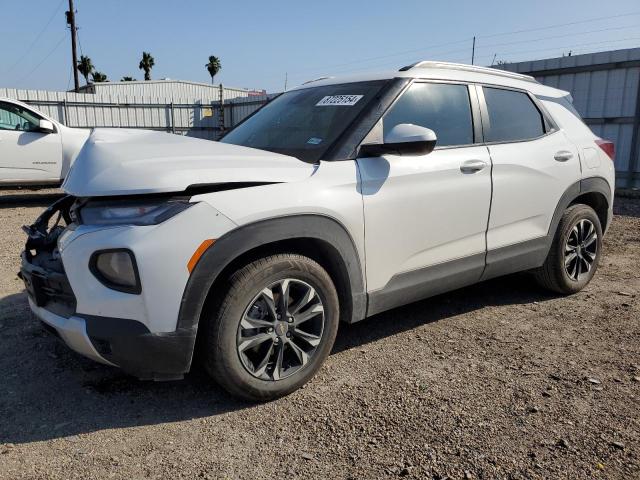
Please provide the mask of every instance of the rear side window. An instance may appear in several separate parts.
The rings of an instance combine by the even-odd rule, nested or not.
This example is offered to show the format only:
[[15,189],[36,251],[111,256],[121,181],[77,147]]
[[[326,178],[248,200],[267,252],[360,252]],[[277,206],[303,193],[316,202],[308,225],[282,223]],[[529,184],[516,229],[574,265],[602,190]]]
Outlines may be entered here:
[[437,139],[437,146],[446,146],[467,145],[474,144],[472,116],[467,85],[427,83],[414,83],[398,100],[386,114],[383,120],[383,129],[385,134],[398,124],[407,123],[421,126],[432,129],[436,133]]
[[538,109],[527,94],[520,92],[495,88],[483,87],[489,118],[489,131],[485,133],[486,142],[502,142],[526,140],[542,136],[545,132],[544,118]]

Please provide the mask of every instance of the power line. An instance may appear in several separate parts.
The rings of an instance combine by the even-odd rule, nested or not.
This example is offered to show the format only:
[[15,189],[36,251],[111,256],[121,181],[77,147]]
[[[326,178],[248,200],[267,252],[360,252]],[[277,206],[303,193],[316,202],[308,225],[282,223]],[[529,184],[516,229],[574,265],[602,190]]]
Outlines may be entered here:
[[78,44],[80,51],[82,57],[84,55],[80,38],[79,32],[80,28],[78,26],[77,28],[76,34],[77,38]]
[[[431,49],[467,42],[471,41],[471,37],[452,41],[436,45],[427,46],[417,49],[402,51],[379,56],[355,60],[351,62],[301,70],[290,76],[296,77],[302,75],[306,72],[314,72],[323,71],[344,66],[348,66],[360,63],[365,63],[370,61],[396,57],[412,53],[420,52]],[[640,12],[630,12],[630,13],[601,17],[586,19],[584,20],[551,25],[529,29],[518,30],[487,35],[477,35],[478,39],[488,38],[525,33],[529,32],[546,30],[560,27],[576,25],[624,17],[635,16],[640,15]],[[467,49],[460,50],[442,53],[432,52],[440,55],[448,53],[457,53],[457,51],[469,51]],[[519,43],[524,43],[523,42],[510,42],[504,44]],[[494,46],[501,46],[502,44],[491,45]],[[578,35],[581,33],[576,33],[573,35]],[[477,48],[487,48],[482,46]],[[609,29],[601,29],[604,31]],[[596,33],[596,31],[590,33]],[[570,34],[565,36],[571,36]]]
[[[640,40],[640,37],[628,37],[620,39],[604,41],[594,42],[590,42],[578,44],[559,46],[529,50],[520,50],[508,52],[500,53],[499,52],[498,56],[503,55],[516,55],[524,53],[533,53],[545,51],[557,50],[570,49],[587,46],[623,42]],[[492,54],[483,56],[483,58],[488,58],[492,56]]]
[[603,29],[574,33],[541,37],[533,39],[514,41],[500,43],[494,44],[483,45],[476,47],[477,49],[492,48],[492,47],[509,45],[527,43],[535,42],[539,41],[583,35],[595,33],[599,33],[607,31],[620,30],[631,28],[639,28],[640,25],[630,25],[628,26],[618,27],[614,27]]
[[23,81],[27,78],[41,66],[58,48],[67,37],[67,33],[65,31],[65,33],[61,39],[56,43],[54,47],[34,68],[21,78],[16,82],[19,83]]
[[[368,66],[355,69],[344,69],[332,70],[331,73],[346,73],[362,71],[378,67],[390,65],[388,60],[387,62],[373,64]],[[431,55],[446,55],[454,53],[469,52],[469,47],[459,48],[459,49],[443,51],[435,51],[428,53]],[[399,54],[390,55],[379,57],[375,59],[401,56],[405,56],[412,53],[425,51],[422,49],[418,50],[414,50]],[[293,75],[289,75],[289,77],[296,77],[305,76],[308,74],[300,73],[301,71]],[[345,63],[344,65],[351,65],[359,62]],[[472,38],[464,39],[465,42],[470,42]],[[315,72],[320,72],[320,69],[314,69]],[[441,44],[441,46],[447,45],[449,44]],[[405,60],[408,62],[411,60]]]
[[[80,37],[79,33],[80,27],[77,26],[77,22],[76,25],[76,35],[81,55],[82,56],[84,55],[83,51]],[[78,2],[79,4],[78,0],[75,0],[77,6]]]
[[49,26],[60,9],[64,1],[65,0],[61,0],[45,25],[40,31],[34,40],[27,49],[9,69],[5,71],[5,75],[9,73],[30,53],[32,49],[37,43],[40,38]]
[[[497,54],[498,59],[502,55],[514,55],[524,53],[531,53],[545,51],[566,49],[592,45],[596,45],[609,43],[613,43],[625,41],[640,40],[640,37],[632,37],[623,39],[595,42],[581,43],[577,44],[530,50],[521,50],[509,52],[505,52],[504,54]],[[390,63],[386,62],[383,64],[377,64],[361,68],[344,70],[335,72],[341,74],[348,74],[355,73],[382,68],[388,68],[389,64]],[[439,55],[444,55],[463,52],[467,53],[467,55],[450,58],[449,61],[468,61],[468,48],[439,53]],[[489,58],[493,56],[493,54],[488,55],[482,55],[481,58]]]
[[437,48],[471,41],[473,37],[469,37],[462,40],[455,41],[434,45],[427,46],[422,48],[392,53],[385,55],[356,60],[350,62],[331,65],[319,68],[311,68],[298,71],[297,74],[299,74],[308,71],[316,71],[329,68],[336,68],[344,66],[347,66],[359,63],[365,63],[369,61],[393,57],[426,50],[426,49]]
[[628,37],[623,39],[594,42],[590,42],[586,43],[569,45],[552,47],[548,48],[529,50],[520,51],[512,52],[505,52],[504,55],[510,55],[524,53],[534,53],[540,51],[544,51],[564,49],[571,48],[594,45],[598,45],[628,41],[633,41],[640,40],[640,37]]
[[70,70],[68,79],[67,86],[66,90],[69,91],[70,89],[71,79],[73,75],[73,67],[71,67]]
[[604,17],[600,17],[588,19],[580,21],[571,22],[551,25],[543,27],[506,32],[486,35],[479,35],[478,38],[489,38],[529,32],[549,29],[566,26],[569,26],[587,23],[591,23],[599,21],[617,18],[640,15],[640,12],[632,12],[628,13]]

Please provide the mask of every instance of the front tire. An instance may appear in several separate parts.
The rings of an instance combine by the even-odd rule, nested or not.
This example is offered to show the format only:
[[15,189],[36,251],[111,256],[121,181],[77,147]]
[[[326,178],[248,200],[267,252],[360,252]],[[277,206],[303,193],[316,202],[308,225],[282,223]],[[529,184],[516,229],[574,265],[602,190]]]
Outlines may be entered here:
[[249,400],[266,401],[286,395],[301,387],[316,373],[330,352],[337,332],[339,316],[338,295],[329,275],[319,264],[310,258],[295,254],[278,254],[254,261],[231,275],[228,290],[223,294],[217,310],[206,322],[204,332],[204,362],[207,372],[224,388],[233,395]]
[[599,218],[592,208],[583,204],[577,204],[569,207],[564,213],[560,221],[548,255],[543,266],[534,272],[536,279],[540,285],[552,291],[566,295],[576,293],[586,286],[592,279],[597,269],[601,254],[603,233]]

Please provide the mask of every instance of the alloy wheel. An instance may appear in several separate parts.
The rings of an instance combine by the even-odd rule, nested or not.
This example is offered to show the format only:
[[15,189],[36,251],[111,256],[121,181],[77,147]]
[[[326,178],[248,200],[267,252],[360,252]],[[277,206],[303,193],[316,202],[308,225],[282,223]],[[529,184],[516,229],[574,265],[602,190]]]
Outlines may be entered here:
[[565,244],[564,255],[564,267],[567,274],[571,279],[577,281],[589,273],[592,269],[597,256],[598,240],[597,231],[593,223],[587,219],[582,219],[573,227],[568,236]]
[[260,291],[253,299],[245,311],[239,325],[237,335],[237,350],[244,368],[254,377],[264,380],[277,381],[290,376],[306,366],[315,353],[321,341],[325,321],[324,308],[321,298],[312,286],[300,280],[287,278],[274,283]]

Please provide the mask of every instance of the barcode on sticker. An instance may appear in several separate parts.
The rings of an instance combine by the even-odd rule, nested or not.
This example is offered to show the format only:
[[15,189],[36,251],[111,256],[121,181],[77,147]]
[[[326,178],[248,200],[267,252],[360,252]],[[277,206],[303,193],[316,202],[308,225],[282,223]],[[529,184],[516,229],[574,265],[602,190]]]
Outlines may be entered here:
[[315,106],[352,106],[356,104],[364,95],[333,95],[331,96],[326,96],[319,101]]

